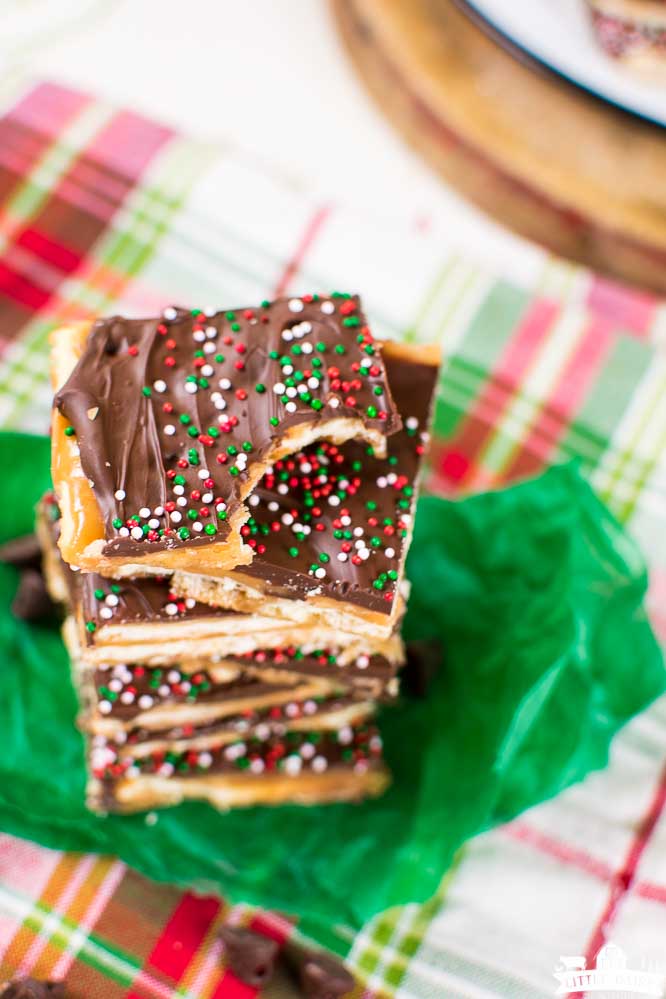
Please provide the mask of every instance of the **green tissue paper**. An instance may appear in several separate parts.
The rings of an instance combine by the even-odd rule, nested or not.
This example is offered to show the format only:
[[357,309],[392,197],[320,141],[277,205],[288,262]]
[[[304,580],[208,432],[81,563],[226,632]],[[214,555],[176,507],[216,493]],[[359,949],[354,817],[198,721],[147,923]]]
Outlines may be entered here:
[[[443,663],[427,697],[382,710],[380,723],[394,782],[384,797],[357,805],[262,808],[219,814],[207,805],[191,803],[161,812],[155,824],[147,824],[144,815],[100,818],[85,811],[83,742],[75,727],[76,699],[69,678],[67,658],[57,630],[14,621],[9,608],[18,575],[11,568],[0,566],[0,732],[0,829],[57,848],[114,853],[149,877],[222,893],[228,900],[252,903],[307,918],[309,926],[343,923],[355,928],[388,906],[425,900],[435,892],[456,851],[470,837],[517,814],[606,764],[610,740],[623,724],[666,689],[662,655],[645,614],[646,568],[637,548],[572,465],[557,467],[524,484],[455,502],[427,496],[420,501],[408,570],[412,590],[404,629],[406,639],[440,638],[445,648]],[[48,444],[44,439],[0,434],[0,462],[5,472],[5,515],[0,522],[0,542],[31,529],[34,503],[48,486]]]

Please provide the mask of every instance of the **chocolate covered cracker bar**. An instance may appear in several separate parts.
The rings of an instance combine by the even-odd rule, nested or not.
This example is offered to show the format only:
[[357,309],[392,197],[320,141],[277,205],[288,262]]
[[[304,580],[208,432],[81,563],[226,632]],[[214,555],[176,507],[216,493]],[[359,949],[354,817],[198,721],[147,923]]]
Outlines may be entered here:
[[171,584],[175,592],[192,599],[248,613],[260,611],[270,598],[270,614],[314,627],[323,620],[346,632],[356,632],[374,640],[390,636],[405,606],[399,591],[412,531],[419,475],[427,447],[429,423],[438,374],[439,352],[436,348],[387,344],[383,352],[390,388],[402,420],[402,429],[387,440],[388,455],[380,459],[370,447],[354,441],[338,446],[322,441],[276,463],[259,483],[249,501],[251,512],[248,541],[257,554],[250,565],[238,568],[220,580],[198,574],[175,573]]
[[597,39],[607,55],[630,68],[664,79],[666,71],[666,3],[662,0],[587,0],[593,26]]
[[60,545],[65,562],[112,577],[130,577],[176,570],[216,574],[251,561],[254,553],[243,527],[250,513],[245,501],[268,468],[282,458],[322,438],[339,444],[351,438],[363,439],[379,453],[385,453],[386,437],[401,427],[387,382],[381,352],[373,339],[356,296],[311,296],[264,302],[260,307],[218,311],[167,309],[161,317],[142,320],[111,318],[54,331],[52,365],[56,393],[53,429],[53,482],[64,515]]

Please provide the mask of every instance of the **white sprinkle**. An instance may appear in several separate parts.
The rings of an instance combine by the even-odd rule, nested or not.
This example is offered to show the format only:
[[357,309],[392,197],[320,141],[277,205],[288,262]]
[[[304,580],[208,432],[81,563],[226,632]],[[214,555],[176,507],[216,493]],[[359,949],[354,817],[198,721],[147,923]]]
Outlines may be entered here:
[[334,396],[328,400],[328,405],[332,408],[338,408],[340,404],[340,401],[338,397]]
[[302,353],[308,355],[312,353],[313,349],[312,343],[308,342],[304,342],[301,347]]
[[168,320],[172,320],[176,318],[178,314],[176,308],[172,307],[166,307],[163,311],[163,317]]
[[180,495],[176,501],[178,506],[183,507],[187,505],[187,501],[186,497]]
[[340,503],[340,498],[336,495],[333,494],[328,497],[328,501],[329,505],[334,506],[338,506]]
[[283,382],[279,382],[274,384],[273,388],[273,392],[277,395],[281,395],[285,393],[285,386]]
[[214,372],[214,368],[211,365],[207,364],[201,368],[201,373],[204,377],[208,377],[212,376]]
[[314,757],[311,763],[311,769],[316,773],[322,773],[327,770],[328,764],[327,759],[323,756],[319,755]]
[[98,708],[101,714],[108,714],[112,711],[112,706],[111,702],[105,700],[99,701]]
[[377,486],[382,489],[386,488],[388,484],[387,478],[383,476],[380,476],[376,481]]
[[216,409],[221,411],[226,409],[227,405],[226,401],[221,398],[216,400],[214,404]]
[[204,342],[206,338],[204,332],[200,330],[195,330],[193,333],[193,340],[198,343]]
[[407,429],[415,429],[418,427],[419,423],[418,419],[414,417],[410,417],[405,420],[405,425]]
[[271,731],[270,726],[265,723],[261,723],[254,729],[254,734],[260,741],[264,741],[270,737]]
[[289,329],[285,329],[284,331],[283,329],[281,336],[284,341],[288,342],[292,340],[293,339],[293,335],[291,331]]
[[135,699],[135,694],[131,691],[124,691],[120,697],[121,703],[128,705],[133,703]]
[[297,704],[292,701],[285,706],[284,711],[287,717],[292,718],[296,717],[300,714],[300,710]]
[[218,383],[219,387],[223,390],[229,390],[231,387],[231,381],[225,377],[220,379]]
[[119,530],[119,536],[124,537],[129,537],[130,532],[128,528],[126,527],[121,527]]
[[360,364],[362,368],[367,368],[371,366],[373,362],[371,358],[366,356],[361,360]]
[[326,571],[323,567],[319,567],[314,571],[314,576],[319,579],[322,579],[326,577]]
[[142,528],[137,526],[131,529],[131,534],[132,538],[136,540],[141,540],[143,537],[143,533]]
[[179,523],[182,519],[182,514],[177,510],[170,512],[170,519],[175,523]]
[[393,548],[389,547],[390,548],[386,548],[384,553],[387,558],[392,559],[395,555],[395,551]]
[[[289,486],[285,483],[280,483],[277,488],[277,490],[280,495],[286,495],[289,491]],[[291,402],[289,405],[293,405]]]
[[310,759],[314,756],[316,751],[315,747],[312,743],[306,742],[301,746],[300,750],[300,754],[302,758],[306,760]]
[[168,683],[173,684],[178,683],[181,679],[181,675],[179,671],[175,670],[170,670],[167,674],[167,679]]
[[196,521],[192,523],[192,530],[196,533],[201,533],[203,529],[203,525],[200,521]]
[[218,512],[226,510],[226,504],[224,501],[220,501],[222,502],[216,504],[216,512]]
[[125,499],[126,498],[126,494],[125,490],[118,488],[120,489],[117,489],[114,495],[116,500],[121,501]]
[[300,471],[305,474],[309,474],[312,470],[312,465],[307,461],[301,463],[299,467]]
[[358,525],[355,529],[354,527],[353,533],[355,537],[359,537],[363,536],[364,532],[363,528],[359,526]]
[[212,502],[214,497],[213,498],[213,493],[209,492],[207,492],[202,495],[202,501],[204,504],[208,504]]
[[329,315],[335,313],[335,306],[333,302],[329,301],[323,301],[320,307],[323,313]]
[[119,597],[114,593],[109,593],[105,598],[105,602],[108,606],[113,607],[117,606],[119,602]]
[[297,394],[297,388],[294,386],[288,386],[285,393],[289,398],[294,398]]
[[110,619],[113,615],[112,609],[108,607],[102,607],[100,610],[100,617],[106,620]]
[[340,552],[337,556],[338,560],[339,561],[343,563],[347,561],[348,559],[348,554],[344,552]]
[[165,605],[164,609],[166,614],[170,616],[175,616],[178,612],[178,608],[176,604],[172,602],[170,602]]
[[354,773],[361,774],[366,773],[368,769],[368,765],[367,761],[363,760],[358,760],[354,765],[353,769]]
[[153,383],[153,387],[156,392],[161,393],[165,392],[167,388],[167,384],[164,380],[158,379]]
[[251,494],[248,500],[249,506],[255,507],[260,504],[260,497],[255,494]]
[[112,679],[108,684],[108,688],[113,692],[117,693],[121,691],[122,687],[122,683],[117,679]]
[[304,714],[309,715],[316,714],[317,710],[317,705],[315,701],[309,699],[304,702],[303,706],[303,710]]
[[199,766],[206,768],[210,767],[212,765],[213,759],[212,755],[209,752],[205,751],[199,754],[197,761]]
[[264,761],[260,758],[257,757],[250,762],[250,772],[256,775],[260,774],[264,771],[265,767]]
[[373,735],[369,741],[369,748],[374,751],[378,751],[381,750],[383,744],[380,735]]
[[302,761],[299,755],[291,754],[285,758],[284,767],[284,772],[290,776],[297,776],[300,772],[302,768]]
[[292,413],[296,411],[297,409],[297,405],[293,401],[289,401],[285,406],[286,411]]
[[[150,827],[154,826],[158,823],[159,819],[157,813],[153,812],[149,812],[145,817],[145,824]],[[132,776],[137,776],[138,774],[132,774]],[[126,772],[129,774],[129,770]],[[134,769],[133,767],[129,769]]]
[[275,512],[279,510],[279,505],[276,501],[272,501],[268,503],[268,507],[267,507],[270,512]]
[[158,773],[160,776],[169,777],[173,775],[175,768],[173,764],[165,761],[158,769]]
[[304,382],[300,382],[297,388],[298,393],[302,395],[307,394],[308,390],[308,386]]
[[173,491],[175,495],[180,496],[184,494],[185,490],[184,486],[179,484],[173,486]]
[[176,431],[175,426],[171,424],[167,424],[164,428],[164,432],[166,436],[171,436],[175,435]]
[[142,518],[147,519],[150,515],[150,509],[145,507],[144,507],[139,510],[139,514]]
[[290,364],[289,365],[285,365],[282,369],[282,373],[286,376],[290,375],[292,374],[294,370],[293,366]]
[[359,554],[360,558],[365,561],[366,560],[370,557],[370,550],[366,548],[359,550],[358,554]]
[[189,681],[185,680],[183,680],[181,684],[182,691],[186,693],[190,691],[191,687],[191,685]]
[[368,667],[370,661],[368,656],[364,654],[357,656],[356,662],[356,666],[360,669],[364,669]]
[[319,379],[313,376],[307,380],[307,385],[309,389],[317,389],[319,386]]
[[190,394],[194,394],[198,392],[198,387],[197,383],[193,381],[190,381],[185,383],[184,387],[186,392]]
[[194,608],[196,604],[196,600],[192,598],[187,598],[185,601],[185,605],[187,609],[192,609]]
[[387,478],[387,482],[389,485],[393,485],[396,481],[397,477],[396,473],[389,473],[386,478]]
[[216,345],[210,341],[207,341],[203,347],[204,353],[209,354],[213,353],[216,349]]
[[207,327],[205,332],[207,337],[210,339],[213,339],[217,337],[218,332],[216,327],[211,325]]
[[341,516],[340,520],[343,526],[349,526],[351,523],[351,517],[348,515],[345,515]]
[[151,529],[155,530],[159,528],[160,521],[156,518],[152,518],[148,521],[148,525]]
[[295,313],[299,313],[303,311],[304,305],[301,299],[294,298],[289,301],[288,306],[290,311]]
[[138,703],[139,707],[144,710],[150,708],[153,704],[153,699],[151,695],[144,694],[139,698]]
[[156,517],[161,517],[164,513],[165,512],[163,507],[162,506],[158,506],[154,508],[153,513]]
[[164,698],[168,697],[171,692],[169,685],[161,684],[158,688],[157,692],[160,697]]
[[229,760],[234,760],[243,756],[246,754],[246,745],[241,741],[240,743],[233,744],[227,747],[224,752],[225,758]]
[[352,742],[353,738],[353,733],[351,727],[345,726],[339,730],[338,729],[337,736],[338,740],[341,744],[346,745]]
[[209,478],[210,474],[209,470],[204,468],[200,468],[198,472],[198,477],[202,480]]

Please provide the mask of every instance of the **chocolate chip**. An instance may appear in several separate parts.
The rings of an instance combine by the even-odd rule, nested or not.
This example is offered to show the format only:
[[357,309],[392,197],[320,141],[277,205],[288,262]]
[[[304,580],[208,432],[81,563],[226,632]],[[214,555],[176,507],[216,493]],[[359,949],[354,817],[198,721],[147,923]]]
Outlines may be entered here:
[[54,605],[50,598],[42,575],[36,569],[24,569],[21,574],[19,586],[11,608],[14,615],[22,620],[31,621],[37,621],[51,616],[54,612]]
[[65,993],[63,984],[54,982],[41,982],[32,978],[27,978],[10,983],[0,995],[0,999],[64,999]]
[[319,951],[306,954],[300,967],[300,982],[304,995],[310,999],[340,999],[352,990],[355,985],[355,979],[340,961],[331,955]]
[[220,931],[220,936],[224,943],[227,962],[232,972],[242,981],[256,988],[261,988],[269,982],[273,974],[279,947],[275,940],[241,927],[223,926]]
[[30,534],[13,539],[0,546],[0,562],[12,565],[18,568],[39,568],[41,564],[41,550],[36,535]]
[[402,684],[404,689],[413,696],[422,698],[426,696],[433,680],[441,664],[443,657],[443,651],[441,643],[436,639],[428,639],[426,640],[415,640],[407,643],[406,650],[407,661],[402,673]]

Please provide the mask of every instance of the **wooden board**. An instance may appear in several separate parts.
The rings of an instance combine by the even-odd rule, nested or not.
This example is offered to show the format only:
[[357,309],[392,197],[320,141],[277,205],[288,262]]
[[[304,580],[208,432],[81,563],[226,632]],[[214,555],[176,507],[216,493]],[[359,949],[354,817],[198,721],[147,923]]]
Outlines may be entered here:
[[477,26],[452,0],[332,0],[335,16],[354,63],[376,101],[413,146],[454,186],[487,212],[511,228],[550,247],[558,253],[619,278],[666,293],[666,132],[609,106],[573,86],[512,56]]

